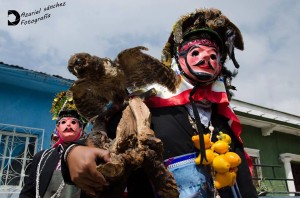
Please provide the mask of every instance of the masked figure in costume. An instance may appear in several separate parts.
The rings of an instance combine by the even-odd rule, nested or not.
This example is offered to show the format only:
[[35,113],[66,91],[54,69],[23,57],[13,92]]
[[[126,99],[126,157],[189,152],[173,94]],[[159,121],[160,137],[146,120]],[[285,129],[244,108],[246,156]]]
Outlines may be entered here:
[[[225,62],[229,57],[232,60],[235,67],[239,69],[239,65],[235,59],[234,52],[234,47],[243,51],[243,41],[242,36],[238,28],[225,16],[218,9],[201,9],[181,17],[175,24],[172,32],[163,50],[162,56],[162,60],[164,64],[172,68],[178,75],[181,82],[175,94],[170,94],[166,89],[157,87],[158,94],[147,101],[148,106],[151,108],[152,118],[152,127],[156,134],[164,143],[164,155],[166,160],[166,164],[173,173],[180,191],[180,197],[212,197],[218,195],[222,197],[257,197],[255,188],[253,187],[249,166],[252,162],[247,163],[249,157],[245,154],[240,136],[241,132],[241,125],[237,117],[229,106],[229,101],[231,97],[231,93],[230,89],[235,89],[231,84],[231,79],[236,74],[226,69]],[[241,162],[236,173],[237,179],[235,184],[231,184],[218,186],[218,191],[214,191],[215,186],[213,181],[216,177],[216,173],[211,172],[210,167],[202,164],[195,166],[195,159],[199,154],[199,150],[195,149],[195,145],[191,140],[192,136],[200,135],[200,153],[201,161],[210,156],[205,156],[204,137],[209,133],[211,137],[211,142],[217,142],[220,132],[229,135],[231,139],[230,148],[230,153],[234,152],[239,155]]]
[[[153,84],[144,88],[147,90],[153,88],[157,91],[156,95],[149,98],[145,101],[151,112],[151,126],[156,136],[162,140],[164,148],[164,155],[165,165],[174,175],[178,188],[181,197],[231,197],[257,197],[256,191],[253,185],[249,167],[248,158],[240,138],[241,130],[241,125],[236,115],[229,107],[229,101],[231,97],[231,89],[235,89],[231,84],[231,79],[236,74],[226,69],[225,62],[229,57],[236,68],[240,68],[233,53],[235,48],[243,50],[243,40],[239,29],[225,16],[218,9],[199,9],[194,12],[184,15],[175,23],[171,34],[162,52],[162,62],[176,72],[179,83],[174,94],[161,86]],[[227,151],[219,151],[220,155],[228,153],[238,157],[239,162],[234,165],[230,163],[225,171],[216,166],[208,165],[209,153],[206,153],[205,136],[210,134],[209,143],[217,142],[221,136],[229,137]],[[157,197],[147,177],[141,170],[137,170],[130,176],[127,188],[128,197]],[[76,147],[69,155],[67,164],[72,164],[69,179],[74,177],[79,172],[90,170],[94,167],[88,164],[95,164],[96,159],[90,159],[91,161],[83,166],[78,166],[80,155],[88,148]],[[116,123],[116,118],[112,118],[107,130],[110,137],[114,138]],[[85,179],[82,177],[73,182],[85,183]],[[193,136],[198,136],[199,140],[193,142]],[[216,146],[211,146],[214,151],[218,150]],[[223,182],[219,183],[220,175]],[[235,169],[229,171],[229,167]]]
[[47,149],[39,152],[35,155],[31,164],[31,170],[28,179],[25,179],[25,184],[20,194],[20,198],[31,197],[73,197],[71,198],[80,197],[81,191],[73,185],[69,185],[64,183],[61,173],[61,162],[60,164],[61,155],[65,148],[69,143],[77,140],[83,137],[84,131],[83,131],[85,124],[84,119],[78,114],[71,98],[67,98],[66,92],[60,92],[54,100],[52,108],[53,118],[56,119],[55,135],[59,139],[53,144],[52,148]]

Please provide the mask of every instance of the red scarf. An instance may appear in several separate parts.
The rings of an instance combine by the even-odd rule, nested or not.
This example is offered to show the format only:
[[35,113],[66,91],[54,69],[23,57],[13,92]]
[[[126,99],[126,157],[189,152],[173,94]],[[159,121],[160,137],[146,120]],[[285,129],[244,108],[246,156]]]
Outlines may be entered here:
[[[240,142],[243,143],[240,137],[241,131],[241,125],[236,115],[230,107],[224,83],[222,79],[218,78],[214,83],[198,88],[192,98],[196,101],[209,101],[218,105],[218,113],[228,118],[229,120],[229,124],[232,130]],[[148,99],[145,103],[150,107],[163,107],[183,105],[190,103],[189,96],[190,92],[193,87],[190,83],[180,76],[181,82],[175,94],[169,92],[167,89],[160,86],[155,86],[156,92],[157,90],[157,95]]]

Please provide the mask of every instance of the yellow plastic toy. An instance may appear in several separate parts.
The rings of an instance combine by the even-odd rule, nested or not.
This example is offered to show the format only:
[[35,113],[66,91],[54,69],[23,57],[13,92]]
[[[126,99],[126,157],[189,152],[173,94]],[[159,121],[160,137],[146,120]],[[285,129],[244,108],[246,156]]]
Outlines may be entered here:
[[[204,139],[205,149],[209,149],[213,143],[211,142],[211,138],[210,134],[204,134]],[[194,135],[193,137],[192,135],[192,140],[194,144],[194,146],[198,149],[200,149],[200,146],[199,135]]]
[[[212,163],[214,159],[218,154],[213,152],[211,149],[207,149],[205,150],[206,154],[206,159],[208,160],[203,159],[202,164],[204,165],[208,165]],[[200,163],[201,155],[200,153],[196,159],[195,158],[195,162],[198,166]]]
[[218,140],[217,142],[213,143],[213,146],[212,144],[211,149],[215,152],[220,153],[218,154],[223,154],[227,152],[228,152],[230,147],[228,143],[222,140]]
[[236,173],[234,172],[227,172],[223,173],[216,173],[215,178],[214,184],[215,184],[216,189],[220,189],[227,186],[233,186],[236,180]]
[[[218,141],[214,142],[215,143],[211,142],[211,134],[204,134],[205,151],[207,160],[203,159],[202,165],[211,165],[215,173],[215,184],[216,190],[227,186],[233,186],[236,180],[236,173],[238,169],[237,167],[241,164],[241,159],[238,154],[229,151],[230,148],[231,138],[229,135],[219,131],[219,135],[217,135]],[[191,138],[196,148],[200,149],[199,135],[195,135]],[[201,155],[200,153],[196,159],[195,158],[195,163],[199,165],[200,163]]]
[[229,135],[222,132],[219,132],[219,135],[217,135],[218,140],[221,140],[227,142],[229,145],[231,142],[231,137]]
[[224,154],[224,155],[226,159],[230,164],[230,167],[233,168],[239,166],[241,163],[241,159],[238,154],[237,154],[233,152],[228,152]]
[[215,157],[212,163],[212,166],[215,171],[219,173],[223,173],[228,172],[230,168],[230,164],[227,160],[224,155],[219,155]]

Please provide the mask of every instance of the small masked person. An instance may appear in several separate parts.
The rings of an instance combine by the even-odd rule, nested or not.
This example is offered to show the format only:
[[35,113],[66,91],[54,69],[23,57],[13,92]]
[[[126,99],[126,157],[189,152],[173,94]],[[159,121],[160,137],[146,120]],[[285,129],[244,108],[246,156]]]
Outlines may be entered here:
[[[247,156],[240,138],[241,130],[241,125],[236,115],[229,107],[229,101],[231,97],[231,79],[235,75],[225,67],[225,61],[230,57],[235,67],[240,68],[234,56],[234,47],[243,51],[243,40],[239,29],[225,16],[218,9],[200,9],[183,16],[173,25],[173,30],[162,52],[162,62],[175,71],[180,82],[177,89],[176,93],[171,93],[164,88],[156,85],[157,95],[149,98],[145,102],[151,111],[151,126],[157,137],[163,141],[165,164],[174,175],[178,188],[181,197],[202,197],[206,198],[219,196],[223,198],[246,197],[252,198],[257,196],[252,180]],[[78,145],[70,152],[67,162],[72,180],[76,185],[86,183],[84,178],[79,173],[92,171],[96,159],[88,158],[92,161],[83,163],[80,156],[89,149]],[[135,186],[127,186],[128,197],[156,197],[155,193],[151,192],[151,186],[143,173],[137,171],[130,179],[134,179]],[[192,138],[198,136],[198,141]],[[212,162],[212,158],[219,159]]]
[[[64,183],[63,178],[61,172],[61,156],[64,150],[69,143],[79,140],[83,136],[84,132],[83,130],[85,125],[84,121],[74,108],[74,104],[67,104],[63,109],[59,108],[59,112],[58,115],[54,115],[54,117],[58,116],[57,118],[55,130],[58,140],[51,148],[38,152],[34,157],[32,162],[30,171],[29,178],[25,179],[25,184],[19,196],[21,198],[46,197],[65,197],[67,198],[86,197],[83,192],[81,194],[81,190],[73,185],[69,185]],[[61,92],[63,93],[58,94],[58,100],[64,98],[65,92]],[[56,100],[54,100],[54,104]]]

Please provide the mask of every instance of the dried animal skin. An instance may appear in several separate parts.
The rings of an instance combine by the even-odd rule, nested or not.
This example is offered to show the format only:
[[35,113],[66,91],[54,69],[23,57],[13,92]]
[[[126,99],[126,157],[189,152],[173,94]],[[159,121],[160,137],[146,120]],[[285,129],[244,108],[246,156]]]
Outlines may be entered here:
[[135,170],[139,168],[146,172],[153,184],[157,193],[162,197],[174,198],[179,196],[176,183],[172,173],[170,173],[164,165],[162,156],[163,150],[163,146],[161,140],[155,137],[154,131],[150,129],[150,111],[140,98],[134,98],[129,100],[129,104],[123,112],[123,114],[117,129],[117,135],[109,149],[111,153],[111,161],[107,163],[98,165],[97,170],[101,172],[111,184],[109,188],[100,190],[97,197],[120,197],[126,186],[126,182],[131,173]]

